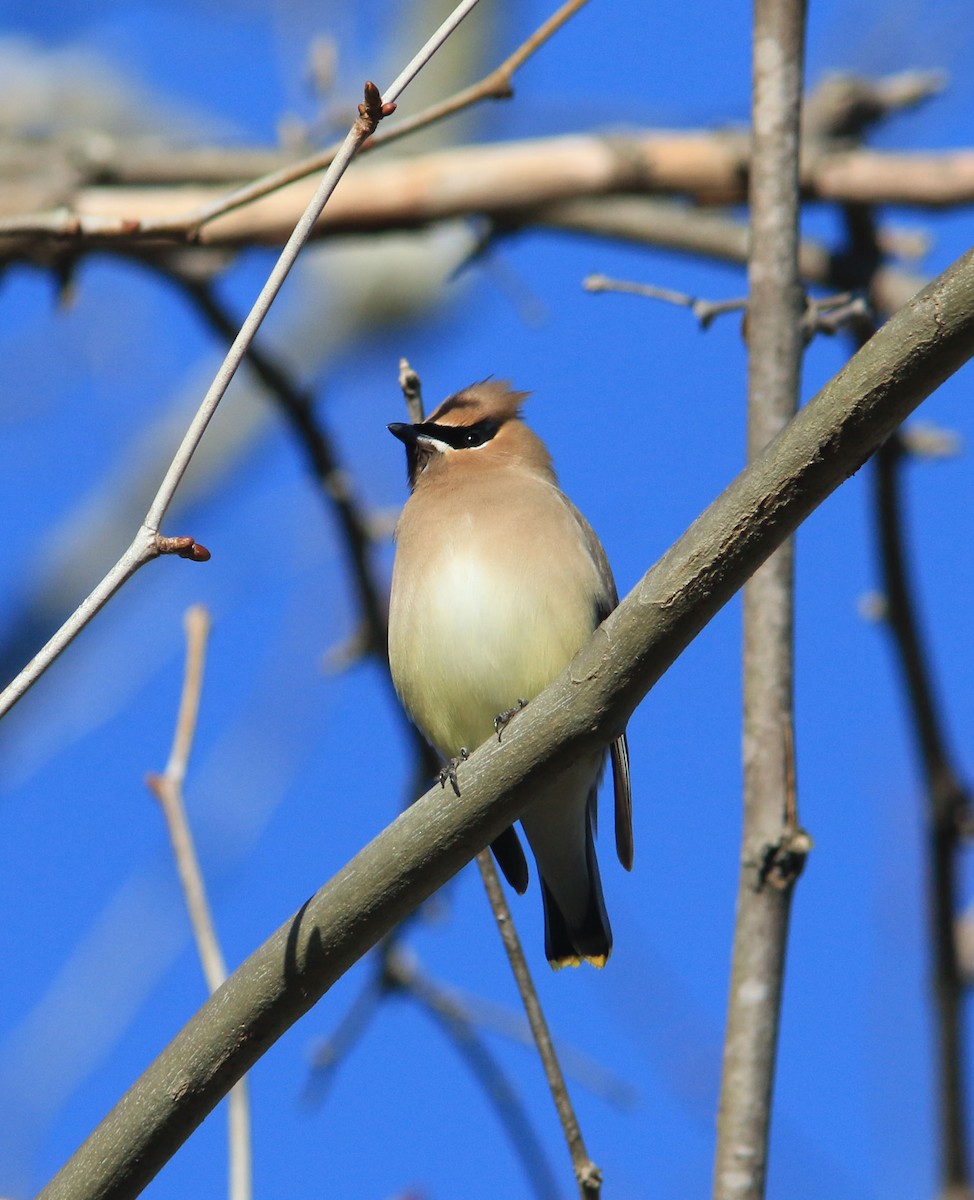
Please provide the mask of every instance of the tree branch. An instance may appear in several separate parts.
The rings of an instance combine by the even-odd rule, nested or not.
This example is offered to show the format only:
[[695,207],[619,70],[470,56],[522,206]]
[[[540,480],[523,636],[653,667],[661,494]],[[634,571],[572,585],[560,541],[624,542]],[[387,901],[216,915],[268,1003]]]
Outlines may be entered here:
[[[524,208],[590,196],[629,193],[685,196],[704,206],[741,204],[747,200],[750,165],[745,131],[648,131],[623,135],[578,134],[526,141],[459,147],[392,161],[363,163],[346,180],[340,193],[314,228],[314,237],[426,226],[437,221],[481,214],[499,219]],[[225,189],[211,186],[151,187],[81,185],[55,210],[0,215],[0,257],[49,263],[52,245],[59,243],[71,252],[186,241],[183,220],[189,205],[196,214],[227,206]],[[898,153],[827,146],[810,147],[802,165],[801,184],[806,200],[940,208],[974,203],[974,151]],[[311,196],[314,184],[303,178],[212,219],[193,233],[193,243],[226,247],[281,244]]]
[[564,770],[566,761],[601,748],[624,727],[637,703],[703,627],[808,514],[860,466],[920,402],[974,353],[974,256],[971,250],[891,319],[823,390],[801,410],[766,451],[717,498],[606,620],[565,671],[513,723],[502,745],[491,739],[460,767],[462,797],[458,799],[435,786],[366,847],[242,965],[138,1080],[42,1193],[46,1200],[118,1200],[136,1195],[232,1085],[360,957],[520,815],[534,787]]
[[961,832],[970,815],[970,797],[952,763],[928,658],[925,652],[910,583],[901,510],[901,484],[905,451],[901,439],[894,435],[876,455],[875,477],[876,535],[879,547],[887,625],[900,669],[922,771],[926,795],[928,916],[931,963],[931,996],[935,1011],[937,1097],[940,1115],[939,1127],[941,1184],[943,1200],[970,1200],[972,1193],[968,1141],[964,1003],[967,987],[956,938],[959,907],[958,853],[961,845]]
[[[797,821],[788,811],[794,806],[792,726],[793,700],[793,543],[789,539],[755,572],[744,588],[744,719],[743,723],[744,823],[720,1098],[714,1184],[714,1200],[760,1200],[764,1196],[777,1040],[792,890],[805,857],[795,852]],[[751,248],[748,270],[748,459],[755,460],[796,413],[804,342],[802,324],[805,301],[798,268],[799,154],[805,15],[805,0],[756,0],[754,11],[752,95]]]

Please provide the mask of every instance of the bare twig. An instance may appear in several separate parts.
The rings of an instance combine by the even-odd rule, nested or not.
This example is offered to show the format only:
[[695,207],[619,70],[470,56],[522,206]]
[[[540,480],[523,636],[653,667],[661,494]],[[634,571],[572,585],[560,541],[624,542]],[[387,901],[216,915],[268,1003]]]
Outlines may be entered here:
[[[749,237],[747,224],[724,214],[698,210],[676,202],[633,196],[605,196],[565,201],[528,209],[512,215],[503,229],[515,229],[533,226],[565,230],[659,247],[731,263],[747,263]],[[879,312],[890,313],[902,307],[927,281],[920,276],[885,265],[869,277],[868,292],[872,306]],[[807,238],[800,243],[799,264],[803,281],[832,289],[847,289],[851,284],[845,263],[822,244]]]
[[[196,728],[203,679],[206,645],[210,624],[209,613],[200,605],[187,610],[185,620],[187,648],[183,687],[172,748],[163,775],[148,775],[146,783],[159,801],[165,819],[198,953],[209,993],[214,993],[226,979],[227,972],[208,901],[203,877],[185,810],[183,789]],[[251,1200],[252,1185],[251,1119],[246,1079],[241,1078],[231,1090],[228,1099],[229,1145],[229,1200]]]
[[898,432],[898,439],[907,454],[918,459],[932,460],[958,457],[963,451],[963,440],[957,431],[939,426],[930,422],[913,421]]
[[373,971],[361,992],[331,1035],[320,1043],[313,1056],[312,1072],[305,1090],[305,1098],[310,1102],[318,1101],[337,1067],[359,1040],[382,999],[396,993],[419,1004],[433,1017],[453,1042],[494,1107],[531,1184],[539,1200],[554,1200],[559,1194],[557,1182],[548,1163],[544,1148],[517,1094],[477,1030],[467,1006],[457,995],[422,972],[412,955],[402,949],[400,936],[401,926],[384,939],[377,952]]
[[590,275],[583,280],[583,287],[589,292],[617,292],[647,297],[690,309],[702,329],[707,329],[718,316],[733,312],[741,312],[747,309],[747,298],[741,298],[722,301],[708,301],[677,291],[643,283],[611,279],[602,275]]
[[600,1194],[602,1179],[601,1171],[589,1157],[553,1042],[490,851],[485,849],[477,854],[477,863],[511,967],[542,1063],[569,1150],[581,1200],[597,1200]]
[[[734,312],[747,312],[749,302],[747,297],[716,301],[701,299],[679,291],[641,282],[612,279],[602,275],[594,274],[583,279],[584,289],[593,293],[612,292],[642,296],[689,309],[702,329],[706,330],[719,316]],[[807,297],[802,322],[804,341],[809,342],[818,333],[833,335],[846,326],[859,324],[870,320],[872,313],[866,297],[850,293],[844,293],[837,296],[818,298]]]
[[844,482],[931,392],[974,354],[974,251],[969,251],[892,318],[819,394],[802,408],[763,456],[739,475],[635,587],[554,683],[531,702],[500,747],[493,737],[464,764],[462,801],[435,786],[404,812],[245,962],[147,1070],[41,1193],[45,1200],[129,1200],[153,1177],[235,1081],[367,951],[521,815],[530,794],[557,774],[567,752],[577,757],[601,749],[627,722],[639,701],[743,583],[822,501]]
[[[114,594],[141,566],[162,552],[158,544],[159,527],[208,424],[276,296],[328,200],[361,145],[372,135],[380,120],[394,110],[397,97],[478,0],[463,0],[390,86],[383,98],[373,83],[366,83],[364,100],[344,142],[297,223],[248,316],[243,323],[187,431],[147,513],[141,529],[125,554],[65,623],[0,696],[0,718],[5,714],[24,694]],[[191,538],[182,550],[194,546]]]
[[407,359],[401,357],[399,367],[399,382],[407,408],[410,421],[415,424],[422,422],[424,415],[424,405],[422,395],[422,387],[420,377],[411,367]]
[[[794,767],[791,740],[793,696],[793,547],[789,540],[755,572],[744,588],[744,825],[720,1100],[714,1186],[714,1200],[760,1200],[764,1196],[775,1061],[791,897],[805,854],[794,854],[797,820],[788,811],[794,804]],[[755,461],[797,410],[803,342],[801,316],[806,304],[798,270],[799,140],[805,17],[805,0],[755,0],[752,75],[751,251],[749,260],[748,349],[748,457]]]
[[872,127],[895,113],[915,107],[942,92],[947,84],[947,75],[942,71],[908,70],[877,79],[872,79],[846,73],[833,73],[826,76],[809,96],[805,104],[802,119],[802,135],[807,140],[858,140]]
[[[292,379],[285,366],[255,342],[249,346],[246,361],[284,415],[339,525],[358,604],[367,632],[365,650],[385,657],[387,636],[387,620],[385,588],[379,585],[373,560],[374,545],[369,523],[358,502],[349,475],[341,466],[333,443],[315,414],[313,398]],[[172,276],[218,336],[231,341],[239,325],[219,301],[211,282],[175,272]]]
[[[970,822],[971,798],[951,760],[944,722],[937,703],[932,664],[924,646],[910,581],[901,500],[903,461],[909,455],[941,455],[956,450],[956,440],[938,430],[931,432],[915,426],[898,430],[877,452],[874,475],[874,521],[884,593],[879,600],[879,613],[890,632],[908,703],[926,791],[928,928],[931,948],[931,995],[934,1011],[941,1200],[971,1200],[974,1195],[967,1137],[969,1100],[964,1068],[966,1040],[964,1023],[966,991],[971,984],[965,966],[957,916],[959,909],[958,859]],[[844,211],[849,245],[846,257],[862,286],[881,268],[882,248],[873,209],[847,205]],[[861,347],[871,332],[870,325],[863,323],[853,328],[854,339]]]
[[867,298],[863,295],[849,292],[835,296],[820,298],[807,297],[805,311],[802,317],[802,330],[805,343],[810,342],[819,332],[831,336],[848,327],[872,330],[873,313]]

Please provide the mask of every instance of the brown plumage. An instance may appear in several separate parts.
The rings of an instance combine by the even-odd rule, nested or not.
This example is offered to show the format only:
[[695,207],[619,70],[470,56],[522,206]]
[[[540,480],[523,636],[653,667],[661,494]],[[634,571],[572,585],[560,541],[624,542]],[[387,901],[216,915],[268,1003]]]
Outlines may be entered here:
[[[559,488],[547,449],[519,418],[525,393],[513,392],[505,382],[484,381],[448,397],[422,424],[389,426],[406,445],[411,494],[399,522],[390,609],[389,650],[393,678],[406,709],[432,744],[447,758],[476,747],[494,734],[494,718],[523,700],[531,700],[558,675],[618,601],[606,554],[592,529]],[[521,822],[538,864],[545,909],[546,953],[553,965],[577,964],[583,958],[602,966],[611,950],[611,936],[594,849],[597,787],[606,756],[602,752],[576,761],[533,799]],[[612,744],[617,852],[627,870],[632,862],[631,807],[627,748],[624,734]],[[521,892],[527,885],[527,867],[512,829],[493,846],[510,883]]]

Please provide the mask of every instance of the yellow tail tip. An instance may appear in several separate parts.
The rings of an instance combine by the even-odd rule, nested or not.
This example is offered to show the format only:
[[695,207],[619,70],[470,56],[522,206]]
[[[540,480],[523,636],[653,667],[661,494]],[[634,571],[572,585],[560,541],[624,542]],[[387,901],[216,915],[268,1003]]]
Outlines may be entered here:
[[571,955],[556,959],[550,959],[549,963],[553,970],[558,971],[566,967],[578,968],[584,961],[601,970],[607,963],[608,955],[591,956]]

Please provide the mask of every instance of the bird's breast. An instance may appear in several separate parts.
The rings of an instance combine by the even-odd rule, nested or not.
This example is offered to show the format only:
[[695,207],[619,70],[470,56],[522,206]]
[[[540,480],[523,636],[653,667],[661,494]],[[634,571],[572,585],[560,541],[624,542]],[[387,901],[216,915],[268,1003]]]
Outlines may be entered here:
[[596,569],[581,544],[568,509],[554,508],[540,529],[515,515],[485,524],[483,509],[455,510],[447,528],[428,527],[421,540],[422,524],[405,521],[400,529],[390,608],[390,663],[396,688],[413,718],[432,743],[446,756],[480,744],[492,734],[494,717],[523,699],[532,699],[560,673],[594,629],[599,582]]

